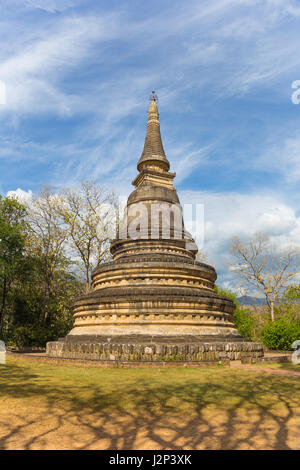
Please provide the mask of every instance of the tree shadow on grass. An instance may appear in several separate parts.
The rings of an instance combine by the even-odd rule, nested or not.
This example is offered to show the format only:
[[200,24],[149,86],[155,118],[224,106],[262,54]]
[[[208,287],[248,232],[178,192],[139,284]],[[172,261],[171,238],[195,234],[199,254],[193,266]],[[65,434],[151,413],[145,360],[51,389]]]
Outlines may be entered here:
[[[9,397],[17,401],[24,400],[24,409],[8,410],[0,415],[0,427],[5,431],[0,434],[0,449],[14,448],[35,449],[63,448],[86,449],[90,448],[127,449],[149,448],[158,449],[231,449],[250,448],[287,449],[294,448],[293,432],[298,432],[298,442],[300,435],[299,411],[300,383],[298,379],[261,374],[253,372],[225,369],[205,371],[198,369],[189,375],[188,371],[169,372],[165,371],[160,375],[153,375],[151,370],[137,372],[132,381],[125,380],[130,370],[99,370],[99,381],[88,380],[89,371],[80,380],[62,377],[61,381],[53,381],[53,373],[47,374],[47,369],[53,372],[53,366],[26,367],[26,363],[15,363],[7,367],[2,367],[0,371],[0,395],[5,398]],[[105,381],[109,374],[118,374],[118,382]]]

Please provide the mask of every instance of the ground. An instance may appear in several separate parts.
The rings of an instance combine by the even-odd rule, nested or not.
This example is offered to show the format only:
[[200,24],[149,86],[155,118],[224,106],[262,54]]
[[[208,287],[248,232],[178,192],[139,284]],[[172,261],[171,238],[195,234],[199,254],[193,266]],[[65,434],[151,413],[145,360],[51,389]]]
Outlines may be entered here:
[[61,365],[21,359],[9,356],[6,365],[0,365],[0,449],[203,449],[300,449],[300,377],[277,375],[276,370],[299,371],[299,366],[264,364],[269,373],[261,370],[259,365],[249,366],[243,369],[225,366],[214,366],[191,369],[108,369],[65,364]]

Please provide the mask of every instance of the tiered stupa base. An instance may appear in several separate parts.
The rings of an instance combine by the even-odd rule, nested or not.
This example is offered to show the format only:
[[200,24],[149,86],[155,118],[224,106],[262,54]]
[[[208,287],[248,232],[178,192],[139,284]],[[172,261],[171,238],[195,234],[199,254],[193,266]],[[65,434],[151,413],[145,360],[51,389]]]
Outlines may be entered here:
[[[232,302],[208,289],[199,289],[184,287],[175,288],[158,286],[154,287],[123,287],[97,290],[83,297],[77,301],[75,309],[75,327],[64,339],[46,344],[48,356],[72,359],[108,361],[156,361],[179,361],[187,364],[194,361],[218,361],[226,359],[232,360],[250,358],[258,358],[263,356],[263,346],[259,343],[254,343],[244,340],[236,330],[232,321]],[[198,269],[208,269],[206,265],[197,262]],[[148,265],[147,270],[152,271]]]

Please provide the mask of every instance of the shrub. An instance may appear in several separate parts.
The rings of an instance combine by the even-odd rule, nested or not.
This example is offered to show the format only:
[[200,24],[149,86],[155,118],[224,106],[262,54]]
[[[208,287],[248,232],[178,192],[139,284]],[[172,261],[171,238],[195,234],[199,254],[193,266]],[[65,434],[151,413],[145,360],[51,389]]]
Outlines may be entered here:
[[267,324],[262,331],[262,338],[264,343],[269,349],[280,350],[291,350],[291,346],[294,341],[300,339],[300,320],[289,321],[285,318],[281,318]]
[[8,346],[25,347],[31,347],[35,346],[44,347],[48,341],[52,341],[56,340],[60,337],[64,337],[69,331],[71,326],[71,323],[60,321],[53,321],[49,326],[34,324],[23,325],[15,326],[10,329],[2,334],[4,340]]

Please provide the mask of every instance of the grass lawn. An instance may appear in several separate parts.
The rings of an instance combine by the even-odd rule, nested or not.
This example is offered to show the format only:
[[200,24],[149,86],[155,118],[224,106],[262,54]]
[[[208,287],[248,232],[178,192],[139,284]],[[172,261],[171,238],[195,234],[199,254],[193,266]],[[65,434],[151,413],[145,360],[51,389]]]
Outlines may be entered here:
[[264,368],[268,368],[282,370],[291,371],[300,373],[300,364],[295,364],[287,362],[279,363],[273,363],[266,362],[262,363],[256,363],[255,366],[260,366]]
[[190,369],[107,369],[26,361],[8,357],[7,365],[0,365],[0,449],[300,449],[300,379],[220,366]]

